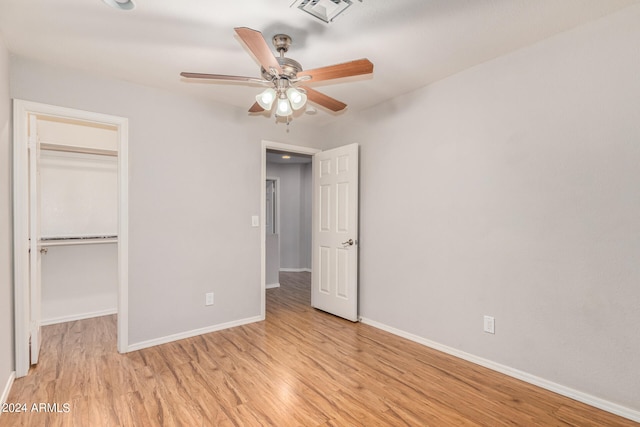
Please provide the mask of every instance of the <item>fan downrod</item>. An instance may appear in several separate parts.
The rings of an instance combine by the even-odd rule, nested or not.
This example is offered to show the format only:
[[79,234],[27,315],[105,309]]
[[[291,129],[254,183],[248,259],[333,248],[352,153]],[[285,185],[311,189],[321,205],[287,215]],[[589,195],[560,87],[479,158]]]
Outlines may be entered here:
[[273,45],[280,54],[282,56],[287,52],[292,42],[291,37],[285,34],[277,34],[273,36],[272,41]]
[[[291,36],[284,34],[277,34],[272,37],[272,42],[277,51],[279,52],[280,56],[276,58],[284,73],[279,78],[295,79],[298,72],[302,71],[303,69],[300,63],[290,58],[285,57],[284,55],[288,50],[292,42]],[[273,80],[273,75],[262,67],[261,70],[262,77],[266,80]]]

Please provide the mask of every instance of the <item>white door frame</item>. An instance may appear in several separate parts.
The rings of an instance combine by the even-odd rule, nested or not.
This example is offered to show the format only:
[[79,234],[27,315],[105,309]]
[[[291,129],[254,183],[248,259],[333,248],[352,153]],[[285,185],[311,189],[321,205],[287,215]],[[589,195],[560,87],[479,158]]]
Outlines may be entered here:
[[16,99],[13,99],[13,165],[14,277],[15,331],[15,360],[16,378],[27,375],[30,365],[29,353],[30,317],[29,278],[29,204],[28,161],[28,114],[35,114],[74,119],[116,126],[118,133],[118,299],[117,347],[120,353],[127,352],[128,342],[128,119],[120,117]]
[[[42,254],[39,239],[29,238],[29,262],[30,318],[30,364],[38,364],[41,341],[41,272]],[[40,236],[41,217],[40,212],[41,189],[40,182],[40,144],[37,129],[37,116],[33,115],[27,118],[29,133],[28,139],[29,199],[29,236]]]
[[262,142],[262,150],[260,191],[260,222],[261,244],[261,318],[263,321],[266,317],[266,229],[265,225],[266,205],[265,201],[266,193],[265,183],[266,179],[266,155],[268,149],[282,151],[299,154],[313,155],[323,150],[300,146],[264,140]]

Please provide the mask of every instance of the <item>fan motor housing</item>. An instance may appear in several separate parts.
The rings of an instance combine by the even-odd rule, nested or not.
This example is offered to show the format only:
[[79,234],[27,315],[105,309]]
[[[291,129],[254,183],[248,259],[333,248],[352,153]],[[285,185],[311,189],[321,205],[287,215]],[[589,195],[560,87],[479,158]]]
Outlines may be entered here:
[[[298,72],[303,70],[301,64],[292,59],[284,57],[284,55],[288,50],[292,42],[291,36],[284,34],[277,34],[272,37],[272,43],[276,50],[280,53],[280,57],[276,58],[283,72],[279,77],[290,79],[295,79]],[[271,80],[275,77],[268,71],[261,67],[261,73],[263,78],[267,80]]]
[[[295,79],[298,72],[303,70],[302,66],[296,61],[292,59],[284,57],[278,57],[277,60],[283,71],[282,77],[283,76],[289,79]],[[261,67],[261,71],[262,77],[266,80],[272,80],[273,76],[268,71]]]

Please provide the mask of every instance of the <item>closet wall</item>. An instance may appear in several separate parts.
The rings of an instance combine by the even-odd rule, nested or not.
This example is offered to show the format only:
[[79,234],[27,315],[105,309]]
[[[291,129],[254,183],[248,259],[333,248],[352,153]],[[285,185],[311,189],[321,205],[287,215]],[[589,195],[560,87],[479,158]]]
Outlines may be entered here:
[[49,324],[108,314],[117,313],[117,206],[117,131],[109,126],[44,117],[39,117],[37,125],[41,149],[39,165],[40,175],[40,215],[42,246],[47,249],[42,258],[42,324]]

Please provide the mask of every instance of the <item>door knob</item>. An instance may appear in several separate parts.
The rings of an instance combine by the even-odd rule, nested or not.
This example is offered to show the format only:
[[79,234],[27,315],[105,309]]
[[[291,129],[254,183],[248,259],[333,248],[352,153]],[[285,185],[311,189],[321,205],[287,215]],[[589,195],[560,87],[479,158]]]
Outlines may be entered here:
[[343,243],[341,244],[347,246],[345,245],[352,246],[354,244],[354,240],[353,239],[349,239],[349,240],[345,242],[341,242]]

